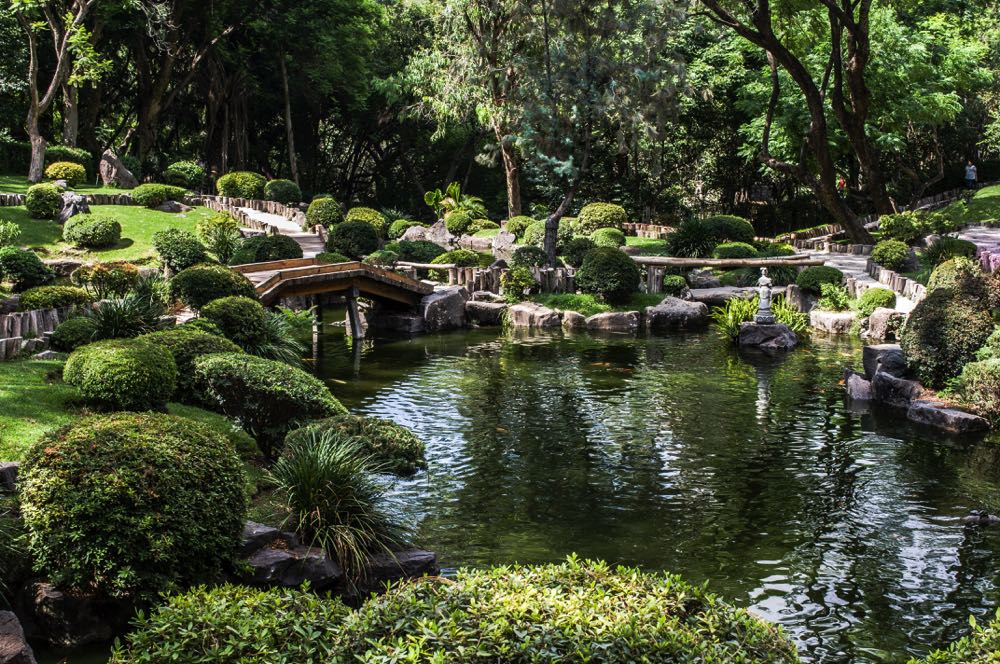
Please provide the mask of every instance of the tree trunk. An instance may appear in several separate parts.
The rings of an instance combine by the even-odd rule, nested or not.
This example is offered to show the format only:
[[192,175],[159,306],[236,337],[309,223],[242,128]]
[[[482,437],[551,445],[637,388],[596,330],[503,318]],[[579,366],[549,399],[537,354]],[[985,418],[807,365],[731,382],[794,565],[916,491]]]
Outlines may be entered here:
[[41,182],[44,176],[44,162],[47,143],[45,139],[41,134],[37,115],[32,111],[29,116],[26,128],[31,145],[31,160],[28,177],[29,182],[34,183]]
[[279,54],[280,66],[282,79],[285,108],[285,118],[287,138],[287,142],[291,179],[297,184],[299,184],[299,176],[295,148],[293,123],[286,62],[283,49]]
[[522,214],[518,158],[512,141],[501,131],[500,127],[496,127],[495,131],[499,142],[505,173],[508,203],[508,219]]
[[63,135],[62,139],[63,145],[74,147],[78,145],[79,123],[78,89],[74,86],[64,83],[62,87],[63,101]]
[[566,194],[558,207],[546,220],[545,225],[544,246],[547,257],[547,264],[551,267],[557,266],[558,229],[561,219],[568,211],[575,196],[575,184]]

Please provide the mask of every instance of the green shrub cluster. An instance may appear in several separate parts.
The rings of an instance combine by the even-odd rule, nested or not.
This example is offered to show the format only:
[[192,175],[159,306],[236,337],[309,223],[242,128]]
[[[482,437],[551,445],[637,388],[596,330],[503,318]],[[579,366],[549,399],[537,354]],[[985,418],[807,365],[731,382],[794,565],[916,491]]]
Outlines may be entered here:
[[26,194],[25,206],[32,219],[47,219],[52,220],[56,219],[63,207],[62,193],[59,188],[50,183],[41,183],[29,187]]
[[320,433],[331,431],[357,443],[361,452],[372,457],[379,465],[399,475],[410,475],[427,466],[425,455],[425,444],[408,429],[389,420],[346,414],[342,414],[334,417],[316,421],[289,433],[286,439],[286,443],[311,431]]
[[320,252],[316,257],[320,262],[330,264],[342,263],[347,262],[351,262],[351,258],[335,252]]
[[926,265],[933,268],[948,260],[958,257],[975,258],[978,247],[973,242],[950,236],[943,236],[921,253],[921,260]]
[[723,259],[740,259],[755,258],[759,256],[759,252],[753,245],[743,242],[725,242],[716,246],[712,254],[714,258]]
[[590,234],[590,238],[596,246],[618,248],[625,246],[626,240],[624,233],[621,230],[613,228],[599,228]]
[[93,319],[87,316],[76,316],[59,324],[53,332],[50,343],[55,350],[65,352],[72,352],[81,347],[91,343],[95,340],[97,332],[97,325]]
[[12,221],[0,221],[0,247],[9,246],[13,246],[21,234],[20,226],[16,223]]
[[427,264],[446,252],[444,248],[432,242],[423,240],[415,241],[401,241],[387,245],[386,248],[397,253],[400,261]]
[[507,220],[506,225],[506,230],[518,238],[522,238],[527,228],[532,224],[536,223],[536,220],[530,217],[521,215],[513,217]]
[[811,266],[804,269],[800,272],[796,280],[796,284],[803,290],[816,295],[821,294],[821,287],[823,283],[838,285],[843,283],[844,276],[842,272],[834,267],[824,265],[822,266]]
[[894,309],[896,302],[896,296],[894,292],[888,289],[880,288],[869,288],[863,292],[858,301],[857,310],[860,318],[868,318],[877,308],[885,308]]
[[225,174],[216,181],[216,188],[219,195],[232,198],[255,199],[262,199],[267,181],[265,177],[259,173],[243,171],[237,171]]
[[266,330],[266,317],[264,307],[254,298],[239,296],[227,296],[209,302],[202,307],[201,316],[213,323],[221,330],[226,337],[243,347],[254,343],[264,335]]
[[32,251],[22,250],[12,246],[0,247],[0,281],[10,282],[14,291],[19,292],[35,287],[45,285],[55,279],[55,274],[52,269],[45,265],[39,257]]
[[909,246],[906,242],[895,239],[880,240],[874,247],[871,254],[871,259],[877,264],[887,269],[898,272],[903,271],[910,260],[911,254]]
[[230,296],[239,296],[256,299],[256,292],[252,283],[243,275],[222,265],[211,263],[204,263],[182,270],[170,282],[170,296],[197,311],[211,301]]
[[110,262],[99,262],[84,265],[74,270],[70,277],[72,283],[85,288],[92,293],[98,299],[104,299],[124,296],[138,285],[141,274],[139,268],[130,263]]
[[1000,423],[1000,358],[995,358],[972,362],[964,366],[961,373],[951,384],[951,390],[963,403],[995,425]]
[[821,295],[818,300],[817,304],[817,308],[824,311],[842,312],[850,309],[852,304],[850,296],[844,286],[827,283],[820,284],[821,290]]
[[952,643],[948,648],[932,652],[926,659],[911,659],[909,664],[993,664],[1000,649],[1000,609],[987,624],[979,624],[974,617],[969,617],[972,630],[971,634]]
[[376,233],[378,237],[385,237],[388,230],[388,219],[378,211],[374,209],[366,207],[355,207],[348,210],[345,216],[345,222],[362,222],[369,225]]
[[621,250],[607,247],[598,247],[587,253],[576,277],[577,286],[581,291],[599,296],[609,303],[615,304],[627,301],[638,290],[640,279],[640,271],[635,262]]
[[195,161],[189,160],[175,162],[169,165],[163,174],[163,178],[166,183],[172,186],[179,187],[188,190],[196,190],[200,189],[206,177],[206,172],[204,168]]
[[584,206],[577,217],[576,230],[581,235],[590,235],[595,231],[601,228],[613,228],[622,231],[629,218],[624,208],[618,205],[609,203],[595,202]]
[[466,230],[467,234],[473,235],[482,231],[490,231],[497,230],[500,228],[499,224],[488,219],[474,219],[473,221]]
[[377,267],[388,268],[393,267],[399,259],[399,255],[395,252],[390,250],[380,250],[370,254],[364,258],[363,263]]
[[928,291],[943,289],[951,290],[959,294],[977,299],[983,299],[987,297],[986,281],[979,265],[975,262],[968,258],[960,256],[943,262],[931,273],[927,286]]
[[178,373],[175,392],[172,399],[184,403],[200,403],[204,400],[198,395],[194,377],[194,363],[198,357],[215,353],[241,353],[242,349],[234,343],[221,336],[184,325],[143,335],[137,338],[166,349],[174,360]]
[[229,261],[230,265],[239,265],[272,261],[303,258],[303,251],[300,244],[291,237],[286,235],[253,235],[242,240],[238,248],[231,257]]
[[359,259],[372,253],[379,248],[379,241],[378,234],[374,227],[368,222],[355,220],[347,220],[335,226],[330,230],[326,244],[327,251],[339,253],[355,259]]
[[71,354],[64,367],[64,380],[77,388],[87,403],[98,408],[110,410],[163,410],[177,385],[177,366],[168,351],[151,343],[134,339],[106,339],[79,348]]
[[172,228],[155,232],[151,242],[164,264],[172,271],[178,272],[200,263],[205,262],[208,258],[205,248],[192,233],[180,229]]
[[424,226],[424,224],[420,222],[406,219],[397,219],[390,224],[387,235],[390,240],[398,240],[404,235],[409,228],[413,227]]
[[[45,157],[44,162],[47,166],[57,162],[71,162],[83,166],[88,172],[92,169],[94,162],[94,157],[89,151],[83,148],[61,145],[48,145],[45,150]],[[30,145],[28,145],[29,153],[30,156]]]
[[85,289],[72,286],[50,285],[32,288],[25,291],[21,294],[18,304],[19,311],[29,311],[43,309],[55,309],[74,306],[81,306],[91,304],[94,300],[93,296]]
[[542,248],[530,245],[525,245],[517,248],[511,257],[510,264],[511,267],[524,267],[528,268],[545,266],[547,262],[547,254]]
[[506,301],[513,304],[522,301],[526,296],[531,294],[537,290],[538,284],[531,270],[526,267],[515,267],[501,274],[501,290]]
[[701,222],[707,231],[718,243],[727,242],[741,242],[749,244],[753,243],[755,234],[752,224],[744,218],[733,215],[716,215],[707,218]]
[[138,186],[131,191],[131,197],[136,204],[152,209],[160,206],[167,201],[183,201],[187,194],[187,190],[181,187],[163,184],[147,183]]
[[322,226],[328,229],[340,223],[344,220],[344,215],[342,206],[335,199],[323,197],[314,199],[309,206],[306,213],[307,229],[313,228],[317,226]]
[[577,269],[582,265],[585,255],[597,245],[590,239],[583,237],[575,237],[568,242],[563,248],[563,257],[567,265]]
[[108,248],[118,244],[121,238],[122,228],[120,223],[114,217],[100,214],[79,214],[67,220],[63,227],[63,239],[77,247],[92,249]]
[[87,174],[85,167],[77,163],[64,161],[60,161],[49,164],[45,169],[44,174],[47,179],[52,180],[62,180],[66,182],[69,187],[76,187],[86,182]]
[[679,297],[688,289],[688,285],[684,277],[677,275],[668,275],[663,276],[663,291],[665,295]]
[[205,246],[220,262],[229,263],[243,241],[243,237],[240,225],[229,213],[219,213],[207,218],[201,219],[196,223],[196,234],[198,238]]
[[900,213],[883,215],[879,219],[879,230],[882,240],[896,240],[909,244],[920,238],[924,233],[924,228],[917,213],[910,211],[905,211]]
[[473,222],[473,218],[468,213],[460,211],[454,211],[445,216],[445,224],[448,231],[454,235],[460,236],[466,233]]
[[264,197],[266,200],[273,201],[287,205],[299,204],[302,200],[302,193],[298,184],[291,180],[285,179],[275,179],[267,182],[264,188]]
[[467,249],[455,249],[441,254],[432,260],[431,263],[436,264],[453,264],[457,267],[473,267],[479,265],[479,255],[474,251]]

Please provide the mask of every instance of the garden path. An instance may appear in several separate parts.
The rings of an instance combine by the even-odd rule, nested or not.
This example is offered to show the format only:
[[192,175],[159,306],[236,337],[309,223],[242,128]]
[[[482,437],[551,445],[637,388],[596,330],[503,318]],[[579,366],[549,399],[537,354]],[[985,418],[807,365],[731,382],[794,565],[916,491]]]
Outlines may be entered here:
[[[824,260],[825,264],[838,269],[846,275],[865,285],[866,288],[877,287],[886,288],[870,276],[866,269],[868,256],[864,255],[834,253],[823,251],[808,252],[812,257]],[[914,308],[915,304],[912,300],[901,295],[897,294],[895,310],[908,313]]]
[[281,234],[292,237],[303,248],[303,258],[313,258],[319,253],[325,251],[323,240],[315,234],[303,231],[299,224],[280,215],[260,211],[249,208],[240,208],[241,211],[254,220],[276,227]]

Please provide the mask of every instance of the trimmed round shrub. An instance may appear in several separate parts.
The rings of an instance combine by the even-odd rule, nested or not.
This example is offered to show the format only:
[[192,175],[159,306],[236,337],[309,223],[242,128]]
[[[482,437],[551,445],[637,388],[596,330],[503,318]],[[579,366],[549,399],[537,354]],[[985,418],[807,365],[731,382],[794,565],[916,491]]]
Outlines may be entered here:
[[307,436],[312,432],[322,433],[328,431],[334,431],[355,442],[363,453],[372,457],[377,464],[398,475],[410,475],[427,466],[425,455],[425,445],[410,429],[389,420],[346,414],[313,422],[300,429],[290,432],[286,438],[286,444],[292,442],[296,436]]
[[87,316],[76,316],[59,324],[54,331],[51,338],[51,345],[56,351],[71,352],[94,341],[97,333],[97,326],[94,320]]
[[755,231],[751,223],[744,218],[733,215],[715,215],[701,221],[707,233],[713,237],[718,243],[727,242],[741,242],[750,244],[754,241]]
[[701,258],[709,257],[720,242],[702,221],[695,219],[690,219],[683,222],[672,232],[667,235],[666,242],[666,253],[670,256],[680,257]]
[[513,217],[507,220],[506,225],[506,230],[518,238],[523,237],[525,231],[531,224],[536,223],[536,220],[530,217],[521,215]]
[[63,239],[77,247],[92,249],[112,247],[120,242],[122,230],[121,224],[113,217],[100,214],[79,214],[67,220],[63,227]]
[[445,218],[445,224],[448,231],[454,235],[460,236],[466,233],[473,222],[472,217],[467,213],[459,211],[449,213]]
[[236,344],[221,336],[184,325],[143,335],[137,338],[164,348],[171,354],[177,367],[178,375],[174,399],[184,403],[199,403],[204,401],[198,394],[194,378],[194,362],[198,357],[215,353],[239,353],[243,352]]
[[979,265],[967,257],[956,257],[940,264],[933,270],[928,281],[927,290],[931,291],[939,289],[951,290],[957,293],[979,299],[986,298],[987,294],[984,276]]
[[403,236],[410,227],[422,227],[425,225],[420,222],[406,219],[399,219],[392,222],[387,233],[388,238],[392,240],[397,240]]
[[290,236],[282,235],[254,235],[241,240],[239,247],[230,259],[229,264],[236,265],[303,258],[303,251],[301,245]]
[[601,228],[591,233],[590,238],[596,246],[618,248],[625,246],[626,240],[624,233],[618,229],[610,228]]
[[21,294],[18,304],[19,311],[27,311],[43,309],[54,309],[91,304],[94,300],[93,296],[85,289],[72,286],[49,285],[29,289]]
[[863,292],[858,302],[857,309],[859,318],[868,318],[877,308],[887,308],[891,309],[895,308],[896,302],[896,295],[893,291],[883,288],[869,288]]
[[76,163],[87,168],[91,168],[94,162],[94,157],[89,151],[83,148],[61,145],[48,145],[45,150],[45,154],[44,163],[49,164],[60,161]]
[[982,301],[945,289],[933,290],[914,308],[900,335],[900,344],[906,356],[909,368],[914,371],[924,385],[936,389],[942,389],[948,380],[958,375],[964,366],[975,359],[976,351],[984,345],[994,328],[992,317]]
[[60,588],[151,601],[164,592],[215,580],[233,565],[247,511],[242,465],[225,437],[192,420],[160,414],[117,414],[88,417],[45,436],[29,450],[19,478],[21,510],[28,535],[28,545],[37,569]]
[[479,263],[479,255],[474,251],[466,249],[455,249],[441,254],[430,262],[434,264],[453,264],[457,267],[476,267]]
[[68,186],[72,188],[84,183],[86,181],[87,175],[85,167],[77,163],[64,161],[60,161],[49,164],[45,169],[44,174],[47,179],[52,180],[64,180]]
[[378,267],[382,267],[391,268],[399,260],[399,256],[396,252],[389,250],[380,250],[366,256],[363,261],[366,264]]
[[344,220],[344,215],[342,207],[337,201],[331,198],[316,198],[310,204],[306,212],[307,230],[318,226],[322,226],[328,229],[340,223]]
[[529,245],[525,245],[517,248],[513,253],[510,263],[511,267],[539,267],[544,266],[547,262],[547,255],[545,251],[539,247]]
[[759,257],[783,257],[792,256],[797,253],[794,247],[790,244],[779,242],[765,242],[755,243]]
[[192,233],[174,228],[155,232],[152,238],[153,247],[157,251],[165,265],[174,272],[178,272],[208,260],[208,256],[205,248]]
[[362,222],[367,224],[373,228],[379,237],[385,237],[388,229],[388,219],[378,211],[374,209],[366,207],[356,207],[349,209],[345,216],[345,222]]
[[346,221],[335,226],[330,230],[326,245],[327,251],[340,253],[355,259],[359,259],[372,253],[379,248],[379,240],[377,232],[371,224],[363,221]]
[[267,181],[263,175],[254,172],[236,171],[224,175],[217,180],[216,187],[218,194],[225,197],[249,199],[262,199]]
[[879,219],[879,224],[878,228],[882,239],[897,240],[908,244],[913,242],[924,234],[919,215],[913,212],[907,211],[902,213],[882,215]]
[[244,275],[219,264],[206,263],[193,266],[180,272],[169,283],[171,298],[179,301],[197,311],[211,301],[229,296],[239,296],[256,299],[257,295],[254,286]]
[[198,391],[217,409],[240,424],[245,431],[256,439],[261,450],[269,459],[274,459],[280,451],[283,440],[289,431],[310,421],[345,414],[346,410],[331,394],[323,382],[302,370],[283,363],[247,355],[230,353],[203,356],[195,359],[195,379]]
[[714,258],[723,259],[739,259],[756,258],[759,254],[758,250],[753,246],[744,242],[725,242],[715,247],[712,254]]
[[169,200],[176,201],[183,201],[187,194],[187,190],[181,187],[169,185],[152,183],[146,183],[138,186],[130,192],[132,198],[135,203],[152,209],[158,207]]
[[264,189],[264,196],[266,200],[278,202],[287,205],[297,204],[302,201],[302,193],[298,184],[291,180],[285,179],[275,179],[267,182]]
[[935,267],[948,260],[958,257],[975,258],[977,250],[975,243],[955,237],[943,236],[922,252],[921,259],[927,265]]
[[1000,422],[1000,359],[993,358],[988,360],[972,362],[964,366],[961,373],[955,380],[951,387],[952,391],[963,403],[995,425]]
[[96,299],[105,299],[125,296],[130,291],[136,288],[141,278],[141,274],[139,268],[130,263],[100,262],[84,265],[74,270],[70,277],[72,283],[84,287],[95,295]]
[[32,219],[46,219],[55,220],[63,208],[62,192],[54,185],[50,183],[41,183],[29,187],[26,194],[25,206]]
[[166,183],[173,186],[191,190],[200,189],[206,177],[206,172],[204,168],[195,161],[187,160],[171,163],[163,174],[163,178]]
[[14,291],[19,292],[35,287],[45,285],[55,279],[55,274],[52,269],[45,265],[34,252],[9,246],[0,248],[0,281],[7,281],[11,283]]
[[567,242],[563,249],[563,257],[567,265],[578,269],[582,265],[585,255],[596,246],[591,239],[583,237],[576,237]]
[[614,304],[628,301],[633,293],[638,290],[640,279],[640,270],[634,261],[621,250],[607,247],[598,247],[588,252],[576,276],[577,287],[583,292],[598,295],[608,302]]
[[439,256],[447,252],[444,248],[432,242],[423,240],[416,241],[400,241],[385,248],[395,251],[399,256],[399,261],[418,263],[429,263]]
[[544,244],[545,232],[545,221],[533,221],[524,231],[522,238],[524,244],[540,247]]
[[588,235],[601,228],[614,228],[620,230],[624,230],[624,225],[628,220],[627,213],[623,207],[609,203],[596,202],[586,205],[581,209],[576,221],[576,232],[582,235]]
[[108,410],[163,410],[175,390],[177,379],[177,367],[171,355],[166,349],[147,342],[134,339],[108,339],[80,347],[72,353],[66,363],[63,375],[65,382],[78,388],[83,399],[92,406]]
[[330,264],[342,263],[347,262],[351,262],[351,258],[335,252],[320,252],[316,257],[320,262]]
[[225,336],[221,329],[215,323],[203,318],[193,318],[180,325],[176,326],[177,329],[182,329],[190,331],[200,331],[220,337]]
[[238,296],[229,296],[209,302],[201,308],[201,316],[213,323],[222,331],[225,337],[233,341],[242,347],[255,342],[263,337],[266,333],[266,313],[264,307],[255,299]]
[[688,290],[688,285],[684,277],[679,275],[665,275],[663,279],[663,292],[667,295],[677,297],[682,296],[684,292]]
[[821,284],[826,283],[834,285],[841,285],[844,277],[843,273],[839,270],[833,267],[832,266],[813,266],[807,267],[800,272],[796,280],[797,287],[816,295],[821,295]]
[[877,264],[890,270],[898,272],[904,270],[911,257],[909,245],[900,240],[892,239],[879,241],[872,250],[871,255],[871,259]]

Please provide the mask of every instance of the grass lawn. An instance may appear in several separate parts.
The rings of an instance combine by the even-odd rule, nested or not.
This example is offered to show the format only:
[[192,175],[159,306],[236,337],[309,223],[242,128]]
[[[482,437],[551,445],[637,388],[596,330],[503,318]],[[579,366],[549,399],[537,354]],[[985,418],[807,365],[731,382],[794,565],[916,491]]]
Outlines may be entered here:
[[550,308],[575,311],[587,317],[600,313],[604,313],[612,311],[625,311],[642,310],[646,307],[658,305],[667,295],[663,294],[657,294],[637,293],[633,294],[629,302],[619,305],[609,305],[598,300],[595,296],[587,294],[554,294],[550,293],[533,296],[529,300]]
[[51,257],[70,257],[106,261],[124,260],[136,262],[148,261],[157,257],[152,245],[152,235],[158,231],[170,228],[176,228],[193,232],[198,221],[213,216],[214,212],[204,207],[197,207],[189,213],[175,214],[156,211],[137,206],[92,206],[92,212],[110,215],[116,218],[122,225],[122,239],[116,247],[97,251],[86,251],[75,248],[61,241],[61,226],[53,221],[31,219],[23,206],[13,207],[0,207],[0,221],[13,221],[19,225],[22,233],[17,242],[23,246],[43,249]]
[[[0,175],[0,193],[6,193],[25,194],[32,183],[29,183],[26,177],[22,175]],[[104,193],[109,194],[126,192],[129,190],[92,184],[83,184],[74,188],[74,191],[85,193]]]
[[960,223],[977,223],[1000,222],[1000,185],[993,185],[978,190],[970,202],[958,201],[944,208],[942,212]]
[[665,239],[646,238],[640,237],[626,236],[626,246],[636,248],[637,250],[628,252],[632,255],[649,256],[667,256],[667,243]]

